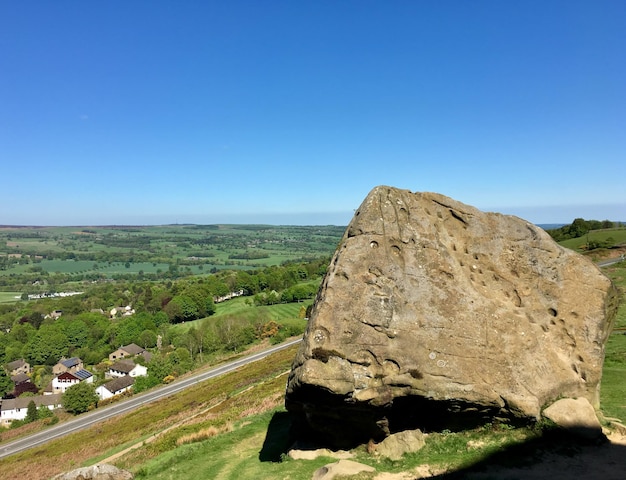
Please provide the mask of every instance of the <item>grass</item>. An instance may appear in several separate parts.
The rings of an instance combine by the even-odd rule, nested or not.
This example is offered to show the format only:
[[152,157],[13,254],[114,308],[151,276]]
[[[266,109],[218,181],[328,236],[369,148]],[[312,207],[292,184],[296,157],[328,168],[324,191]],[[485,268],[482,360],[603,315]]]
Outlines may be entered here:
[[605,348],[606,354],[601,387],[601,409],[606,416],[620,419],[626,425],[626,304],[624,294],[626,290],[626,262],[621,262],[602,270],[605,274],[610,277],[620,291],[622,299],[615,321],[614,331],[608,338]]
[[[180,270],[198,275],[208,274],[212,269],[254,269],[265,266],[282,264],[284,261],[331,256],[346,227],[320,226],[214,225],[210,226],[192,225],[167,225],[162,226],[116,227],[46,227],[42,228],[24,227],[0,229],[0,255],[20,255],[33,256],[72,252],[81,260],[42,260],[35,263],[10,264],[6,269],[0,271],[0,276],[18,276],[32,273],[32,267],[40,267],[48,273],[80,274],[105,274],[111,276],[121,274],[138,274],[140,270],[147,274],[156,274],[158,270],[167,271],[170,265],[181,261]],[[245,253],[265,253],[267,258],[238,259],[228,257]],[[185,259],[197,256],[200,264],[186,265]],[[129,268],[125,267],[125,261],[116,266],[116,260],[129,259]]]
[[[13,303],[19,300],[21,293],[17,292],[0,292],[0,303]],[[18,297],[17,299],[14,297]]]
[[249,303],[250,297],[239,297],[217,304],[216,307],[216,313],[210,317],[174,325],[172,328],[179,332],[185,332],[192,327],[197,328],[201,322],[225,316],[235,316],[252,321],[259,318],[264,318],[268,321],[273,320],[284,325],[294,321],[299,322],[303,321],[299,316],[301,308],[311,304],[312,300],[304,302],[298,302],[265,306],[254,306]]
[[588,235],[559,242],[560,245],[578,252],[584,251],[588,241],[591,242],[595,241],[598,242],[604,242],[611,237],[616,245],[620,245],[626,244],[626,228],[617,228],[615,229],[591,230]]

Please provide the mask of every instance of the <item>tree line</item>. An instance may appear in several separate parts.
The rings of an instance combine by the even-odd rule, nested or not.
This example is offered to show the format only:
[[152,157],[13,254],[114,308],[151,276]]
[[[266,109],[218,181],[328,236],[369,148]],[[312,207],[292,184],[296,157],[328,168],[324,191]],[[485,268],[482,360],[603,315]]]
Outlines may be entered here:
[[[197,358],[221,350],[234,351],[258,339],[269,337],[281,338],[298,332],[291,331],[288,326],[272,325],[272,320],[261,313],[250,319],[231,316],[210,317],[215,313],[215,299],[237,291],[250,298],[250,304],[264,305],[274,303],[300,301],[314,296],[317,289],[315,284],[326,271],[328,258],[307,262],[300,262],[268,267],[257,271],[221,271],[212,275],[192,277],[174,281],[150,282],[110,282],[92,285],[81,295],[0,305],[0,364],[23,358],[35,367],[32,380],[41,388],[51,372],[51,368],[62,357],[78,356],[88,365],[98,365],[120,346],[134,343],[163,353],[162,358],[157,355],[153,377],[139,382],[153,382],[186,371]],[[174,328],[173,324],[205,318],[206,320],[186,331]],[[111,308],[128,306],[136,312],[124,317],[124,308],[111,318]],[[276,295],[279,301],[257,302],[257,295]],[[49,315],[54,311],[62,311],[61,317],[55,318]],[[301,317],[305,318],[307,312],[301,311]],[[167,375],[159,376],[162,371],[168,371]]]
[[615,222],[607,220],[597,221],[599,220],[586,220],[582,218],[575,218],[571,224],[554,229],[547,230],[547,233],[557,242],[570,239],[582,237],[591,231],[594,230],[618,228],[624,225],[620,222]]

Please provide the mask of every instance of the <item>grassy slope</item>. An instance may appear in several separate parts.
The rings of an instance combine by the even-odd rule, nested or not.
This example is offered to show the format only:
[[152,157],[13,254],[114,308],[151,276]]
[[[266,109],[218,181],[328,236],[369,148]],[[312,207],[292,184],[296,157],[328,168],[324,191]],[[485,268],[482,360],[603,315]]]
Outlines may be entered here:
[[[615,323],[615,330],[608,340],[606,346],[606,355],[601,388],[601,409],[606,416],[618,418],[626,425],[626,307],[626,303],[622,295],[622,300]],[[623,295],[626,291],[626,261],[604,269],[604,273],[610,277]]]
[[[299,320],[300,309],[312,303],[312,299],[299,303],[298,302],[257,307],[250,304],[250,297],[239,297],[217,304],[216,307],[216,313],[208,319],[214,319],[223,316],[234,315],[238,317],[247,319],[262,318],[269,320],[273,320],[283,324],[293,320]],[[201,319],[174,325],[174,328],[180,332],[185,331],[192,327],[198,327],[200,323],[206,320],[206,319]]]
[[[0,478],[19,478],[23,480],[44,480],[55,474],[99,461],[139,442],[140,448],[129,453],[114,463],[135,469],[140,468],[143,463],[175,448],[178,439],[191,433],[230,424],[241,418],[276,407],[281,404],[286,378],[284,374],[288,371],[295,353],[295,346],[268,357],[222,377],[201,383],[174,396],[152,403],[124,416],[109,420],[89,429],[65,437],[16,455],[0,460]],[[145,440],[161,432],[155,441],[141,445]]]
[[17,301],[18,300],[14,297],[16,296],[20,297],[21,293],[17,292],[0,292],[0,303],[13,303]]
[[[282,408],[254,417],[232,432],[219,435],[207,440],[180,447],[139,465],[123,462],[119,465],[135,470],[137,478],[164,479],[193,478],[213,478],[227,480],[260,478],[309,479],[317,468],[329,462],[330,458],[323,458],[313,461],[295,461],[287,459],[281,463],[260,461],[267,446],[285,441],[287,426]],[[415,455],[408,455],[400,462],[379,462],[366,453],[364,449],[357,450],[357,460],[376,467],[377,471],[397,472],[408,471],[419,465],[428,464],[436,470],[453,470],[475,463],[492,454],[514,445],[521,445],[536,438],[539,432],[527,429],[511,430],[490,427],[457,434],[432,434],[425,448]],[[602,411],[606,416],[617,417],[626,423],[626,385],[623,380],[626,376],[626,335],[613,334],[607,344],[607,357],[602,388]],[[605,271],[621,289],[626,288],[626,265],[622,264]],[[626,304],[621,305],[615,327],[626,327]],[[471,450],[467,446],[471,441],[480,446]],[[281,445],[274,445],[276,450],[280,450]],[[358,478],[372,478],[366,475]],[[271,426],[278,423],[278,427]]]
[[622,228],[617,229],[592,230],[587,237],[587,235],[580,237],[559,242],[563,246],[579,252],[583,250],[588,241],[597,241],[601,242],[605,241],[609,238],[612,238],[616,244],[626,244],[626,229]]
[[[0,461],[0,478],[46,479],[54,473],[108,459],[111,455],[139,442],[139,447],[109,462],[135,472],[138,478],[163,479],[181,479],[185,478],[235,480],[258,478],[309,479],[318,467],[329,462],[328,457],[312,461],[263,461],[275,459],[287,441],[288,420],[281,405],[286,377],[277,375],[287,370],[295,352],[293,348],[220,379],[203,383],[172,398],[158,402],[120,419],[112,420],[89,430]],[[361,449],[356,452],[358,461],[376,466],[378,471],[401,472],[425,463],[439,469],[449,470],[473,463],[508,445],[520,444],[537,436],[535,431],[487,428],[456,434],[434,434],[430,436],[426,448],[415,455],[408,455],[400,462],[378,462]],[[613,334],[607,344],[607,357],[602,388],[602,410],[608,416],[617,417],[626,422],[625,388],[623,380],[626,376],[626,335]],[[626,265],[622,263],[604,271],[622,288],[626,288]],[[626,328],[626,305],[622,304],[615,327]],[[150,436],[173,426],[170,431],[163,433],[153,442],[146,441]],[[183,422],[190,412],[197,415],[193,420]],[[468,442],[477,442],[478,447],[469,449]],[[221,400],[220,404],[208,411],[211,404]]]

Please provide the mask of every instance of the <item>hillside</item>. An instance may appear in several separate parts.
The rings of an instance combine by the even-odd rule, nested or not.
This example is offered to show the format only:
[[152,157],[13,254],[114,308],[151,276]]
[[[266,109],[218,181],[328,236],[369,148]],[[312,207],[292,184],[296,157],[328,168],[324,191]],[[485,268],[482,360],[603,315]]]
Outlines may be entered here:
[[[310,479],[316,469],[334,460],[326,456],[310,461],[288,459],[283,454],[290,443],[289,436],[290,418],[282,407],[286,375],[296,350],[292,348],[218,379],[204,382],[171,398],[157,402],[130,414],[106,422],[87,431],[71,435],[18,455],[0,460],[0,478],[45,479],[56,473],[100,462],[107,462],[132,471],[138,479],[249,479],[281,478],[290,479]],[[446,432],[430,433],[427,448],[418,455],[407,455],[402,461],[394,462],[373,458],[364,446],[353,452],[357,461],[374,466],[378,471],[398,475],[402,472],[411,472],[410,476],[392,477],[405,479],[436,474],[441,478],[451,478],[451,472],[460,471],[464,478],[471,478],[469,467],[490,471],[488,478],[500,478],[514,471],[516,478],[624,478],[623,463],[626,453],[626,442],[623,436],[613,433],[611,442],[601,446],[584,446],[571,443],[546,425],[516,430],[495,424],[457,434]],[[626,306],[621,304],[614,331],[607,344],[601,395],[601,408],[604,415],[626,421],[625,397],[626,354]],[[603,269],[623,291],[626,287],[626,263],[622,263]],[[353,478],[372,479],[373,473]]]

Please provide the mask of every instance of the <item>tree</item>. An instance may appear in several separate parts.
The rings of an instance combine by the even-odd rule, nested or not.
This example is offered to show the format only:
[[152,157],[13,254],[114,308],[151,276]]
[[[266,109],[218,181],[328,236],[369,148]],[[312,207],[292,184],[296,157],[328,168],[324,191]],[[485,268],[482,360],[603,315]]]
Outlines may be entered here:
[[176,323],[193,320],[199,318],[199,310],[196,304],[190,297],[183,295],[178,295],[173,297],[164,310],[168,315],[172,323]]
[[51,418],[55,415],[54,414],[49,408],[44,405],[41,405],[38,409],[38,418],[40,419]]
[[13,384],[10,377],[4,369],[4,368],[0,367],[0,398],[5,396],[5,395],[12,390]]
[[27,409],[27,413],[25,419],[26,423],[30,423],[35,421],[38,420],[38,412],[37,407],[34,401],[32,399],[28,404]]
[[85,382],[81,382],[68,388],[62,398],[63,405],[66,411],[76,414],[84,413],[97,404],[98,396],[95,391],[95,387],[91,384]]

